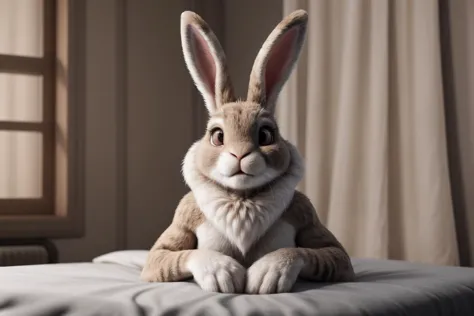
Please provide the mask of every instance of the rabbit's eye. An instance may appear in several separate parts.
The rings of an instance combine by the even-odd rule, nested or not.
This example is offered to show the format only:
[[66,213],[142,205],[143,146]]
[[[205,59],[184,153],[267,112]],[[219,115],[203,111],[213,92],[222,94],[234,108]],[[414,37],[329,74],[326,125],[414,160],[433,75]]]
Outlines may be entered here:
[[215,146],[222,146],[224,142],[224,135],[223,131],[219,128],[215,128],[217,129],[212,130],[211,135],[211,144]]
[[267,146],[273,144],[275,140],[274,134],[273,130],[267,127],[262,127],[259,132],[259,145],[262,146]]

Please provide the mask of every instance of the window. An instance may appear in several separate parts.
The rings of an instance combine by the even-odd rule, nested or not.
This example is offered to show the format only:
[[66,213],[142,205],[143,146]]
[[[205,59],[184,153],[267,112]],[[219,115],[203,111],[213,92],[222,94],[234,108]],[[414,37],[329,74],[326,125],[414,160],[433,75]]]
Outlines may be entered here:
[[82,229],[81,216],[71,203],[74,193],[71,194],[71,152],[68,137],[71,131],[68,125],[69,114],[72,106],[68,78],[70,76],[68,66],[70,60],[69,47],[69,0],[0,0],[0,237],[56,237],[77,236]]

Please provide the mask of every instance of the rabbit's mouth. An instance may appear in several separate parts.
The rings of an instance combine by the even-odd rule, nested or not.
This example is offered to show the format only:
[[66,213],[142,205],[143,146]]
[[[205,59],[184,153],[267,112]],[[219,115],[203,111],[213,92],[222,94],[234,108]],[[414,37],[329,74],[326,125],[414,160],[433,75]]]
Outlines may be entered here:
[[227,152],[220,153],[215,166],[205,175],[222,186],[236,190],[246,190],[255,189],[264,186],[278,177],[280,173],[278,171],[268,167],[263,156],[259,152],[254,151],[239,160],[238,158]]
[[235,172],[233,176],[254,176],[251,174],[243,172],[245,171],[240,170],[236,172],[236,174]]

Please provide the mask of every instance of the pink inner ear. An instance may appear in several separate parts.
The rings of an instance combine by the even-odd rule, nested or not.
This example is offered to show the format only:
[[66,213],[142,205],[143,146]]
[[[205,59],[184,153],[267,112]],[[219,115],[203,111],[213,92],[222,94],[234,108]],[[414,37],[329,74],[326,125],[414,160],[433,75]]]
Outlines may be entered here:
[[279,82],[287,67],[291,57],[292,51],[294,47],[294,42],[297,35],[298,29],[294,28],[285,33],[274,45],[272,49],[268,60],[266,65],[265,76],[265,86],[267,100],[275,87],[275,85]]
[[208,45],[206,41],[200,33],[193,27],[189,25],[191,36],[195,39],[194,44],[194,49],[195,61],[198,68],[197,70],[202,79],[204,84],[208,87],[209,92],[214,96],[215,94],[215,88],[216,68],[214,60]]

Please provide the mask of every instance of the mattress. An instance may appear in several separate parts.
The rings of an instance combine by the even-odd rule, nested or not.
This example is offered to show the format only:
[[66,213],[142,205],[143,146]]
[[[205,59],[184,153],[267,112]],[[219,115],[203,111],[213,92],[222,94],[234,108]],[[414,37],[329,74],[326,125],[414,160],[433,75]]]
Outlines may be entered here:
[[370,315],[417,315],[474,315],[474,268],[432,266],[399,261],[364,259],[352,259],[357,277],[354,283],[329,284],[298,282],[292,293],[265,295],[240,295],[203,292],[194,281],[170,283],[147,283],[139,280],[140,271],[145,259],[146,251],[125,251],[107,254],[97,258],[92,262],[28,266],[0,267],[0,315],[142,315],[210,315],[226,316],[289,315],[299,316],[320,315]]

